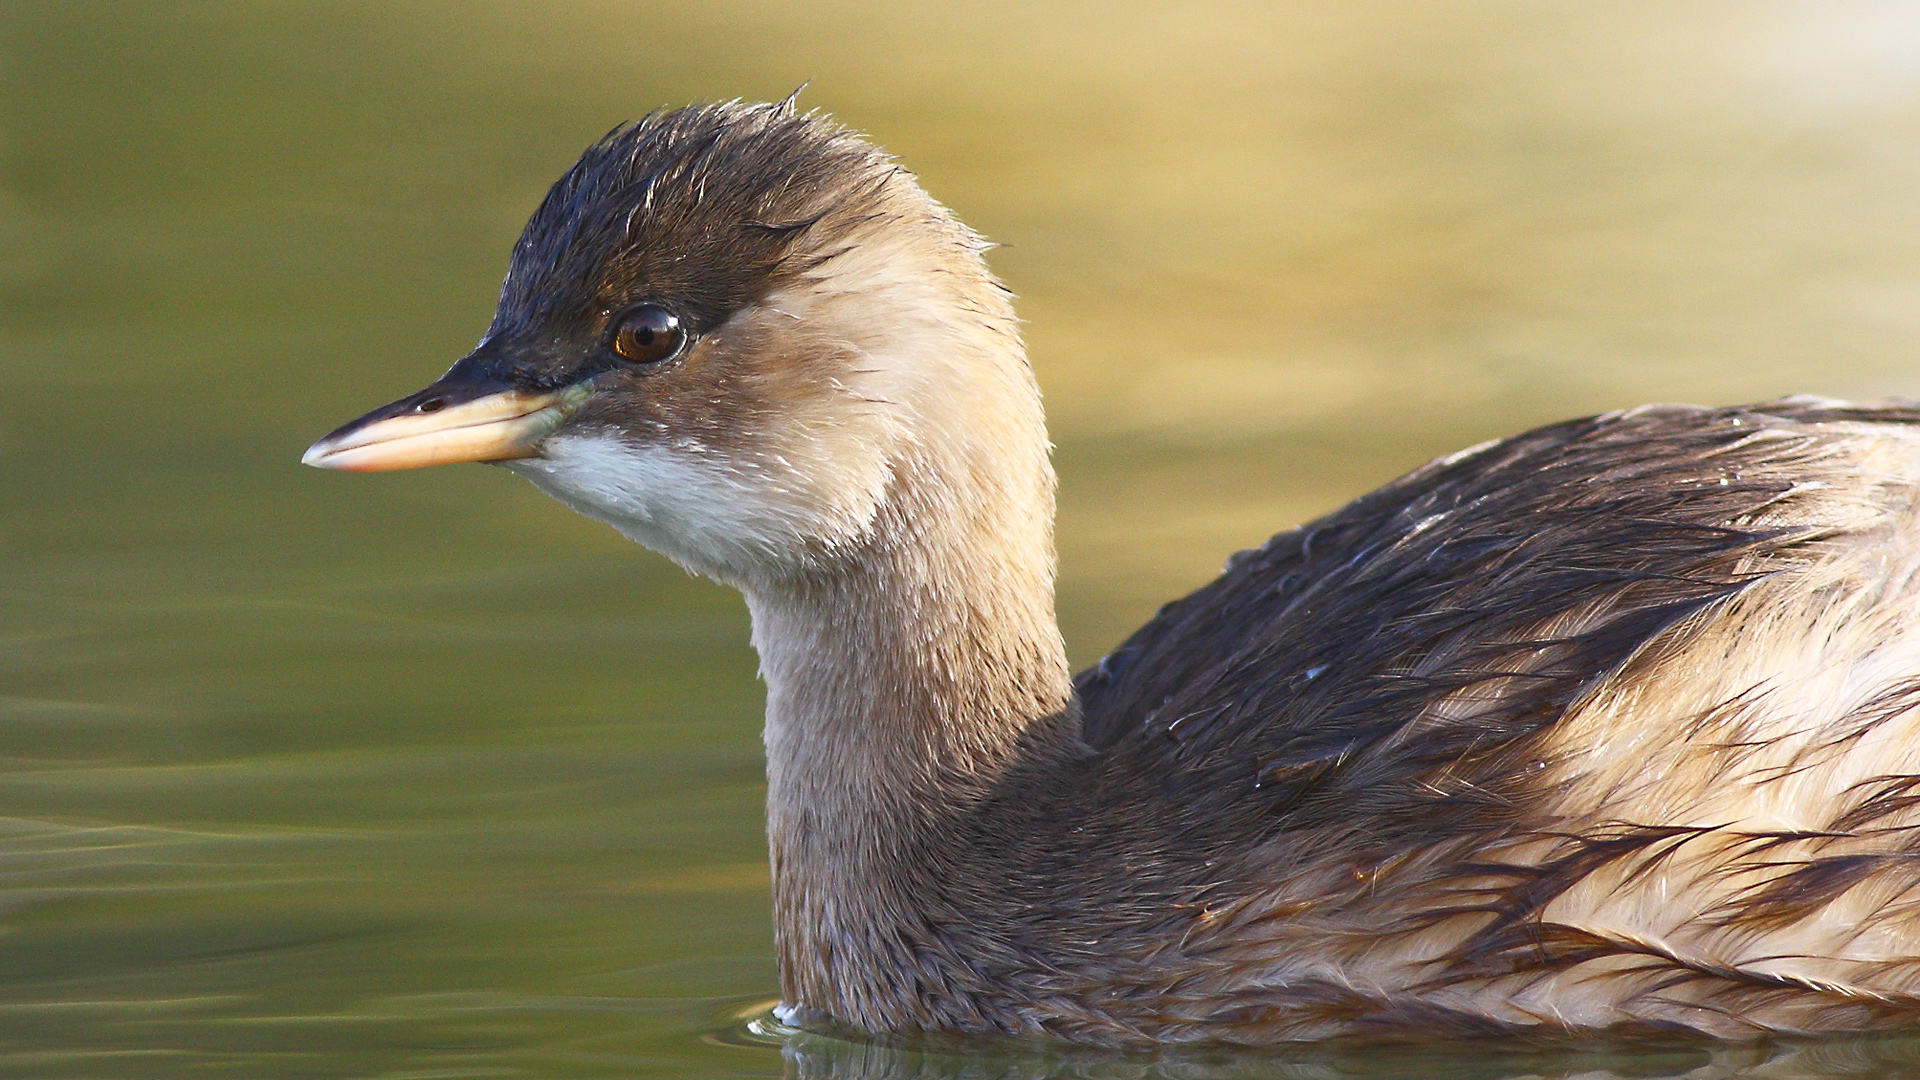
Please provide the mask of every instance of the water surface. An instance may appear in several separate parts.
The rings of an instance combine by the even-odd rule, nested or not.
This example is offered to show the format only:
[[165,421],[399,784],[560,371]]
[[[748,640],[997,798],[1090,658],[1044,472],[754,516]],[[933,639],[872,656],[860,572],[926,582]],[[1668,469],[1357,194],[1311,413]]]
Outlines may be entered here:
[[1202,1053],[1122,1059],[1020,1048],[878,1045],[782,1031],[763,1016],[774,994],[761,821],[760,696],[741,603],[485,467],[353,478],[298,468],[313,436],[430,378],[478,337],[520,221],[582,145],[654,105],[790,92],[872,134],[1001,248],[992,260],[1020,295],[1062,472],[1062,619],[1076,663],[1091,662],[1164,600],[1209,578],[1225,556],[1441,453],[1537,422],[1649,400],[1743,401],[1797,390],[1860,397],[1920,390],[1920,20],[1898,5],[1364,3],[1016,5],[842,4],[9,5],[0,10],[0,967],[0,1073],[28,1076],[1141,1076],[1866,1075],[1912,1071],[1915,1045],[1900,1039],[1764,1048],[1316,1048],[1254,1059]]

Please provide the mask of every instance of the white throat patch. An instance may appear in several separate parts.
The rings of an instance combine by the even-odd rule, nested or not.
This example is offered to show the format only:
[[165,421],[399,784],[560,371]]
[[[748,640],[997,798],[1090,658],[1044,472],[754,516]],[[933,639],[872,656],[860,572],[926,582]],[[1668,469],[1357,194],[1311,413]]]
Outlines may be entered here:
[[608,524],[628,538],[666,555],[690,570],[726,581],[737,581],[743,572],[793,548],[804,534],[805,507],[763,484],[750,483],[701,447],[637,445],[607,431],[560,432],[546,440],[542,456],[501,463],[575,511]]

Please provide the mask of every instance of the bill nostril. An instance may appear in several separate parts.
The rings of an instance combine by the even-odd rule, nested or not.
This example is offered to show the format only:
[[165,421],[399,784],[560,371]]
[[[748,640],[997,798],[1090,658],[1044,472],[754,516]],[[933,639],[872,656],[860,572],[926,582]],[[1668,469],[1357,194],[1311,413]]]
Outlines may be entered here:
[[445,407],[446,403],[444,398],[434,397],[418,403],[415,407],[415,412],[425,414],[439,411]]

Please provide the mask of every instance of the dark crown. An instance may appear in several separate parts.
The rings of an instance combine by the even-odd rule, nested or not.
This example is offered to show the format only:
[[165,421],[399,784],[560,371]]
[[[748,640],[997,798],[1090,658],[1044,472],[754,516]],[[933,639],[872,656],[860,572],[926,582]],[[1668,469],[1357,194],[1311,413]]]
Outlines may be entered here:
[[795,113],[789,103],[762,106],[730,102],[659,112],[615,129],[587,150],[549,192],[526,226],[514,250],[490,336],[540,328],[565,335],[565,324],[593,320],[602,312],[644,300],[668,305],[699,334],[769,292],[779,280],[832,253],[835,233],[876,211],[895,167],[888,156],[822,116]]

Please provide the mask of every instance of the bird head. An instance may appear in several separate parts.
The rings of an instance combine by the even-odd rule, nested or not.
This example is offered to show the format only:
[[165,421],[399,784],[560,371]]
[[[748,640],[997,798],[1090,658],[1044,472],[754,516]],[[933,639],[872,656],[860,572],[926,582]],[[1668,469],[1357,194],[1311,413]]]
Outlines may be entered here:
[[347,424],[314,444],[302,460],[317,467],[370,472],[476,460],[504,465],[570,506],[702,573],[732,582],[819,572],[871,545],[889,506],[910,500],[915,521],[979,512],[1005,490],[1038,492],[1051,516],[1051,478],[1037,397],[1007,295],[980,258],[985,245],[881,151],[828,120],[783,106],[728,103],[657,113],[603,137],[551,188],[515,245],[494,318],[478,345],[432,384]]

